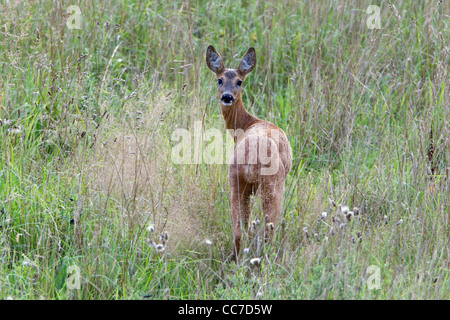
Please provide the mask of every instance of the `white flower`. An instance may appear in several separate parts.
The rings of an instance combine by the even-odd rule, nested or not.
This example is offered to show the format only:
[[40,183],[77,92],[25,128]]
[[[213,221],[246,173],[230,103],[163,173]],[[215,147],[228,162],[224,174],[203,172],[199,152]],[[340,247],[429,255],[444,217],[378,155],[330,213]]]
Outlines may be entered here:
[[22,132],[21,127],[16,127],[12,128],[9,128],[8,131],[9,133],[16,134],[20,134]]
[[322,212],[321,216],[323,219],[327,218],[327,214],[328,216],[327,212]]
[[152,233],[153,231],[154,233],[155,228],[154,224],[148,224],[150,225],[146,228],[148,232]]
[[165,250],[165,248],[163,244],[158,244],[155,246],[156,250],[160,253],[163,253]]
[[253,265],[257,266],[260,265],[261,261],[261,258],[253,258],[250,260],[250,264]]
[[212,241],[208,239],[205,239],[205,244],[210,245],[212,245]]
[[341,211],[345,216],[349,211],[349,207],[347,206],[343,206],[341,207]]
[[264,295],[264,292],[261,290],[259,290],[256,295],[256,299],[262,299]]
[[353,217],[354,216],[354,212],[352,211],[348,211],[347,215],[347,219],[350,221]]

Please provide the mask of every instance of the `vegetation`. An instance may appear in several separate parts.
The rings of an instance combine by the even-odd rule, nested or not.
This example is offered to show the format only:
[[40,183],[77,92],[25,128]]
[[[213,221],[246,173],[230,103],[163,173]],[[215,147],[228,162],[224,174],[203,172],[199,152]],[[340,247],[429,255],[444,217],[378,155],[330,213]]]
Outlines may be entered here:
[[[175,0],[171,1],[29,1],[9,0],[0,3],[0,262],[0,299],[449,299],[450,282],[449,231],[450,205],[450,95],[449,91],[450,5],[448,1],[279,1],[242,0],[234,1]],[[177,164],[172,160],[173,132],[184,128],[193,133],[198,120],[204,131],[216,127],[227,137],[216,94],[216,80],[205,64],[205,49],[212,43],[225,59],[226,65],[235,65],[250,46],[256,47],[257,67],[244,81],[244,103],[249,112],[277,124],[287,133],[293,149],[294,165],[287,179],[283,217],[273,241],[262,246],[260,234],[244,236],[245,251],[238,264],[229,262],[232,234],[227,164]],[[380,5],[381,29],[369,29],[367,8],[372,4]],[[350,220],[339,214],[338,205],[358,207],[361,213]],[[66,9],[73,4],[81,9],[81,29],[71,28],[75,13]],[[260,201],[255,197],[251,220],[262,219]],[[368,284],[379,274],[380,283],[374,288]]]

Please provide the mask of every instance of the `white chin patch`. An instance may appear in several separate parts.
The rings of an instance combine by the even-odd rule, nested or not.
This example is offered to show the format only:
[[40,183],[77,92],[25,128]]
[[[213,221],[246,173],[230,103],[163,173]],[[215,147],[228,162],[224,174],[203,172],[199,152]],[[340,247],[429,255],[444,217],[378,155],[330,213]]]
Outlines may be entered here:
[[227,103],[223,102],[221,102],[223,106],[231,106],[232,104],[232,102]]

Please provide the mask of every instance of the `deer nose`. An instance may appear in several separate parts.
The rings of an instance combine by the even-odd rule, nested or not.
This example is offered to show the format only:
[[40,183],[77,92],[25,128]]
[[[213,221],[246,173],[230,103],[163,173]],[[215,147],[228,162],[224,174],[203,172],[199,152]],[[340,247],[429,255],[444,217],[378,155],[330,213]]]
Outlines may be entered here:
[[232,95],[228,94],[223,94],[221,98],[222,102],[226,103],[230,103],[233,102],[234,99]]

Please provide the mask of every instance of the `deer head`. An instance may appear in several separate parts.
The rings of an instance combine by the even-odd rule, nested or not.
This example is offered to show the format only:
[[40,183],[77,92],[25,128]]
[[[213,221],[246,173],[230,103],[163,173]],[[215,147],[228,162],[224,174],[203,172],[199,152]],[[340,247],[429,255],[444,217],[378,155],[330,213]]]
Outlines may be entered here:
[[229,69],[225,68],[222,59],[213,46],[211,45],[207,47],[206,60],[209,69],[216,74],[218,89],[218,95],[221,105],[227,107],[232,106],[237,101],[241,99],[242,84],[247,74],[253,70],[256,64],[256,56],[254,47],[249,48],[246,54],[242,58],[238,68],[236,69]]

